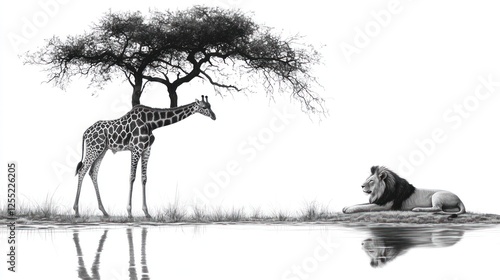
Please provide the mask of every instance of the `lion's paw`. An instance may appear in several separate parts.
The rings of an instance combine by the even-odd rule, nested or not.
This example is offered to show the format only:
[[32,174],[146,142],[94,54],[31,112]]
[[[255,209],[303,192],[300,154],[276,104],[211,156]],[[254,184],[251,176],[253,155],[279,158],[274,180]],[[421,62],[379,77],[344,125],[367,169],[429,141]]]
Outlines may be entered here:
[[343,213],[346,214],[350,214],[354,212],[352,208],[353,207],[344,207],[342,210]]

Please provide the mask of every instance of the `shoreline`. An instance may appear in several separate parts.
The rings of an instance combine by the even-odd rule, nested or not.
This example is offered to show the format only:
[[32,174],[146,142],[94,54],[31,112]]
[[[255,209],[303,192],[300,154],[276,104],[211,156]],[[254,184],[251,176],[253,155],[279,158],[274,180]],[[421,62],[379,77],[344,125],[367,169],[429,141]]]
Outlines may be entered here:
[[402,211],[389,211],[385,212],[357,213],[353,214],[331,213],[311,217],[297,216],[289,216],[285,218],[277,216],[248,217],[244,215],[236,216],[229,215],[222,217],[209,215],[196,219],[188,216],[175,220],[170,220],[167,216],[157,215],[150,219],[140,216],[131,218],[120,216],[111,216],[107,218],[100,216],[92,215],[75,218],[71,215],[56,215],[49,217],[41,217],[26,215],[21,215],[15,219],[0,215],[0,225],[7,225],[15,221],[16,229],[35,229],[68,227],[72,228],[101,226],[170,226],[225,225],[257,225],[314,226],[318,225],[323,226],[333,225],[348,226],[375,226],[379,225],[396,226],[459,226],[463,225],[468,226],[500,225],[500,215],[494,214],[472,213],[462,214],[455,218],[451,218],[447,215],[408,212]]

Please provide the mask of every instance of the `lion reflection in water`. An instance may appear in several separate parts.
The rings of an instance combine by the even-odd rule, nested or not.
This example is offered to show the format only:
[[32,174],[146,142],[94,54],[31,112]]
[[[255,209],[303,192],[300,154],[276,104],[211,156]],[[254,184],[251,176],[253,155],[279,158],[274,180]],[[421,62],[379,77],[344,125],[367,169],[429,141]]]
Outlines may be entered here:
[[371,237],[362,242],[362,248],[370,258],[370,265],[373,267],[382,267],[389,262],[402,255],[412,248],[417,247],[431,247],[435,248],[442,247],[448,247],[453,245],[460,241],[464,233],[463,229],[447,229],[425,228],[420,228],[410,227],[406,228],[384,227],[378,227],[376,228],[369,228]]

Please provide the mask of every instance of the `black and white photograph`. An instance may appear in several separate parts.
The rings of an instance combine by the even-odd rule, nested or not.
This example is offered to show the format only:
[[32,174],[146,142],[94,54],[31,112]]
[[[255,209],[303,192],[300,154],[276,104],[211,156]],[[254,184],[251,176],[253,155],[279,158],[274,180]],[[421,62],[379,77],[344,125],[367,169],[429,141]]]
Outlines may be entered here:
[[446,280],[497,279],[500,224],[500,204],[497,199],[500,146],[500,5],[498,1],[361,0],[353,1],[171,0],[119,1],[29,0],[0,3],[1,53],[0,74],[0,180],[0,279],[219,279],[264,279],[287,280],[332,279],[413,279]]

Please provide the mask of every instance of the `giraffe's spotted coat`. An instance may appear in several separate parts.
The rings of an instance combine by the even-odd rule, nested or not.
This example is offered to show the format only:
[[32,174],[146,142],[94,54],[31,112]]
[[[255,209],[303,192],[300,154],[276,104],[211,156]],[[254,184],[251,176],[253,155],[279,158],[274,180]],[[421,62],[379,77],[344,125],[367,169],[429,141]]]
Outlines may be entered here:
[[147,164],[150,153],[151,146],[155,139],[152,133],[154,129],[172,124],[182,120],[195,113],[199,113],[215,120],[215,116],[207,99],[202,95],[202,101],[197,100],[190,104],[180,107],[165,109],[156,109],[141,105],[134,106],[129,112],[119,119],[103,121],[99,121],[91,126],[84,132],[83,136],[82,151],[85,145],[85,156],[82,162],[79,163],[77,168],[78,182],[78,188],[74,206],[75,216],[79,217],[78,205],[82,182],[85,175],[90,168],[89,174],[92,179],[95,188],[99,206],[104,216],[108,216],[102,204],[97,183],[97,173],[102,160],[107,150],[110,149],[114,153],[127,150],[132,152],[130,182],[129,203],[127,209],[129,216],[131,216],[131,204],[133,184],[135,180],[136,169],[139,161],[141,158],[143,194],[143,210],[146,216],[149,217],[146,202],[145,189],[147,178]]

